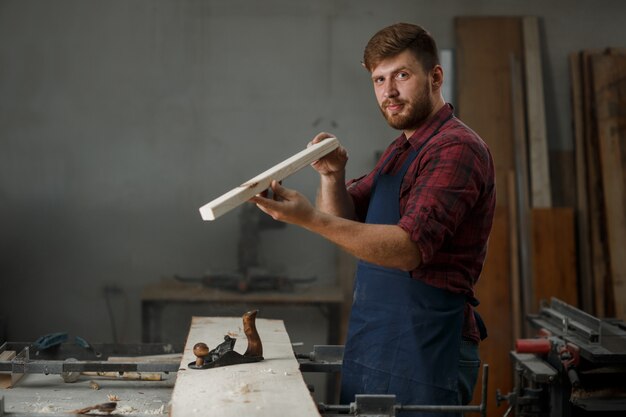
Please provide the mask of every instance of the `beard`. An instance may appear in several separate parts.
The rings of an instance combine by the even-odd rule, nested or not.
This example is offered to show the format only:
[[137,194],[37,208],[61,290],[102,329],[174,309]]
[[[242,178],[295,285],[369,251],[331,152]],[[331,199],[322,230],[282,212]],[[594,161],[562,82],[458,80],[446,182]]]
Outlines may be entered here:
[[[386,99],[380,104],[380,109],[388,124],[393,128],[399,130],[416,130],[430,115],[434,109],[434,105],[430,99],[429,85],[425,82],[423,88],[412,97],[407,100],[400,100]],[[386,112],[386,107],[392,104],[402,104],[404,105],[400,113],[394,114]]]

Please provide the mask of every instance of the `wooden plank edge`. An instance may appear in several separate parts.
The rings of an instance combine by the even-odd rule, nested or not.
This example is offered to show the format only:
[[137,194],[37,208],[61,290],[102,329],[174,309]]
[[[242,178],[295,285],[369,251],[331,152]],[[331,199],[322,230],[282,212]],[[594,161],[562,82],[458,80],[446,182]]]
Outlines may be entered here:
[[[515,166],[517,189],[517,201],[518,239],[520,286],[522,297],[522,316],[525,317],[534,311],[533,304],[532,261],[532,249],[530,215],[530,204],[528,174],[527,133],[525,127],[525,109],[523,95],[522,65],[511,53],[510,58],[511,96],[511,104],[513,124],[513,132],[515,152]],[[529,324],[524,322],[522,329],[523,336],[528,337],[531,332]]]
[[[622,58],[605,54],[591,57],[593,89],[596,103],[594,110],[596,119],[602,182],[604,190],[604,211],[606,222],[606,243],[608,250],[609,267],[613,300],[615,308],[615,317],[622,319],[626,319],[626,306],[625,301],[626,289],[626,262],[622,254],[625,241],[623,231],[626,227],[626,217],[623,211],[623,203],[626,199],[626,195],[621,175],[626,169],[622,162],[621,141],[619,126],[624,118],[610,110],[619,105],[619,90],[617,84],[622,81],[623,70],[626,66],[626,60],[620,65],[616,60]],[[613,100],[609,100],[609,96],[613,96]]]
[[339,141],[335,138],[329,138],[310,146],[296,154],[251,179],[246,182],[206,204],[199,209],[203,220],[213,220],[242,204],[257,194],[267,189],[272,180],[280,181],[326,155],[331,152],[339,146]]
[[577,253],[579,288],[579,301],[583,310],[595,316],[594,278],[590,260],[592,259],[590,241],[590,225],[587,184],[587,173],[585,145],[583,105],[583,94],[582,55],[579,51],[569,54],[571,93],[572,119],[572,127],[574,135],[574,144],[576,175],[576,219]]
[[525,16],[523,20],[522,27],[524,46],[524,65],[526,81],[526,112],[528,126],[527,131],[528,139],[531,195],[532,207],[552,207],[550,172],[549,168],[547,134],[545,114],[544,89],[541,61],[541,50],[538,19],[536,16]]
[[518,233],[518,217],[517,208],[516,180],[515,171],[509,169],[507,176],[509,199],[509,222],[510,244],[510,270],[511,292],[512,327],[514,340],[521,338],[523,333],[523,311],[521,303],[522,298],[520,280],[520,265]]

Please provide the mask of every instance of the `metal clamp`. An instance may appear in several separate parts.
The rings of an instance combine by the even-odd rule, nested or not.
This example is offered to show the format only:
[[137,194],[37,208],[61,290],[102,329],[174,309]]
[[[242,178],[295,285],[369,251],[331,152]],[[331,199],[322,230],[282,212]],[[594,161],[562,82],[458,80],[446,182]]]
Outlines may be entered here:
[[484,364],[482,376],[481,403],[477,405],[410,405],[396,404],[396,395],[355,395],[355,401],[349,405],[327,405],[322,403],[318,404],[318,409],[320,413],[327,412],[334,412],[347,413],[350,415],[358,417],[395,417],[397,412],[402,411],[424,412],[437,413],[451,412],[460,413],[480,413],[481,416],[486,417],[488,376],[488,364]]
[[314,345],[313,352],[306,354],[296,354],[300,367],[301,372],[340,372],[341,370],[344,349],[344,345]]

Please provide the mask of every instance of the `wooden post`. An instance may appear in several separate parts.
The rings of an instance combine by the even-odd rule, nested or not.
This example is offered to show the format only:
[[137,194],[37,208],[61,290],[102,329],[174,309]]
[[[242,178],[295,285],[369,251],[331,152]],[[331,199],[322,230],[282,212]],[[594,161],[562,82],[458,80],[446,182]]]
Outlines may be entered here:
[[626,124],[626,117],[623,113],[623,95],[626,90],[626,55],[603,54],[592,56],[593,90],[595,101],[595,115],[597,127],[602,182],[604,190],[604,200],[609,264],[615,305],[615,313],[617,318],[626,319],[626,258],[623,251],[626,246],[626,215],[624,209],[626,202],[626,134],[623,129]]
[[523,17],[524,57],[526,88],[526,113],[528,124],[527,134],[528,138],[530,186],[531,192],[530,198],[531,207],[552,207],[551,187],[545,113],[543,80],[542,73],[538,18],[534,16]]

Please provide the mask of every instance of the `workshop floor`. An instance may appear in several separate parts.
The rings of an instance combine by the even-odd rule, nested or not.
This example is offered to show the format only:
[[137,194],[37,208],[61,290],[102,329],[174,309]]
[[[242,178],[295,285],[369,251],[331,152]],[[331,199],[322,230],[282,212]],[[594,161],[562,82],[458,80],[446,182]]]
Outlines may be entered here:
[[111,401],[110,396],[114,396],[118,399],[116,410],[111,414],[124,415],[153,415],[168,414],[171,396],[176,376],[172,375],[165,375],[166,380],[160,381],[137,381],[116,379],[90,378],[83,375],[76,383],[65,383],[59,375],[28,374],[23,377],[13,389],[0,389],[0,397],[4,397],[4,409],[5,413],[48,414],[63,414],[79,409]]

